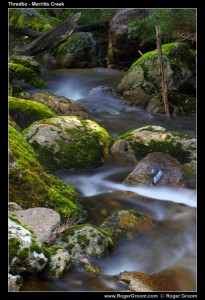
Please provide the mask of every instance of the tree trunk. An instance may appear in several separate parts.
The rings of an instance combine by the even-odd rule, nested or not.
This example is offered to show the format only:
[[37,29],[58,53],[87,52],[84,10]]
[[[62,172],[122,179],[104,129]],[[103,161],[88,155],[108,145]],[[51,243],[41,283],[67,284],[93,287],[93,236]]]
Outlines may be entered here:
[[19,34],[21,35],[28,36],[34,38],[36,38],[43,34],[43,32],[40,32],[26,28],[18,26],[12,25],[10,25],[9,28],[9,33]]
[[157,45],[158,52],[159,66],[160,73],[162,80],[162,90],[164,103],[165,111],[167,117],[171,117],[170,116],[168,101],[168,95],[167,82],[165,78],[164,71],[163,62],[162,53],[161,44],[160,27],[158,26],[156,26]]
[[69,35],[73,32],[76,22],[80,16],[81,14],[82,13],[77,13],[71,18],[61,23],[56,27],[44,33],[42,33],[31,42],[28,44],[22,47],[16,47],[14,50],[14,55],[28,55],[33,56],[45,50],[53,47],[61,43],[67,39]]

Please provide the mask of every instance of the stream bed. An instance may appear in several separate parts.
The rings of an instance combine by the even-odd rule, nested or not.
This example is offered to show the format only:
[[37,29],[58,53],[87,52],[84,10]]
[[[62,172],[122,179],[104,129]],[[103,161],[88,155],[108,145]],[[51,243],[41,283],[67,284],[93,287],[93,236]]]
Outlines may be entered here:
[[[45,280],[31,277],[25,280],[21,288],[22,291],[124,291],[128,290],[127,284],[119,280],[119,274],[124,271],[134,271],[152,274],[167,270],[173,270],[178,285],[182,291],[196,291],[196,202],[196,190],[187,188],[153,187],[129,187],[122,184],[126,177],[134,168],[133,164],[121,159],[110,158],[105,164],[90,171],[72,173],[66,170],[53,172],[57,176],[75,188],[81,198],[81,203],[89,213],[87,222],[98,226],[117,209],[134,210],[145,213],[157,222],[156,226],[139,235],[133,240],[119,243],[109,255],[95,260],[94,265],[100,266],[101,274],[90,274],[73,269],[58,279]],[[147,125],[159,125],[167,129],[186,133],[195,136],[196,132],[196,120],[194,116],[175,117],[167,118],[163,115],[155,114],[149,115],[145,108],[124,105],[121,99],[111,94],[95,94],[89,95],[90,90],[99,86],[104,85],[112,88],[116,88],[124,72],[116,70],[100,68],[88,69],[58,70],[49,72],[45,79],[48,83],[48,89],[43,89],[57,95],[66,97],[72,100],[81,102],[89,109],[91,118],[105,128],[111,136],[115,137],[129,130]],[[32,89],[28,92],[35,92],[40,91]]]

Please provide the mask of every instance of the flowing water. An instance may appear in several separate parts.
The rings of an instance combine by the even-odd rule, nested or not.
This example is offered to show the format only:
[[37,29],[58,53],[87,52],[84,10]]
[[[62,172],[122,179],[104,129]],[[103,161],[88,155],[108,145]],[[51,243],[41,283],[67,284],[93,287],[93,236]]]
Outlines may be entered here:
[[[152,187],[129,187],[122,184],[127,175],[135,168],[132,164],[118,158],[112,158],[103,165],[89,171],[71,173],[67,171],[59,171],[54,174],[75,188],[81,197],[81,202],[88,212],[88,222],[98,226],[117,209],[133,209],[149,215],[158,225],[140,234],[133,241],[120,242],[109,255],[95,260],[94,265],[100,266],[101,275],[90,274],[74,269],[59,279],[54,278],[47,281],[37,278],[31,278],[25,281],[21,290],[28,291],[126,291],[127,285],[119,280],[119,274],[124,271],[135,271],[153,274],[167,270],[173,271],[175,279],[181,291],[196,291],[196,283],[196,190],[188,188]],[[90,90],[98,86],[103,85],[115,88],[124,74],[120,71],[100,68],[95,69],[59,70],[50,72],[46,79],[49,86],[47,90],[59,95],[81,102],[91,111],[91,117],[107,130],[113,137],[132,129],[150,124],[162,126],[169,130],[184,132],[195,136],[195,117],[176,117],[169,119],[162,115],[153,115],[149,117],[145,109],[138,107],[123,106],[122,100],[111,94],[98,94],[88,95]]]

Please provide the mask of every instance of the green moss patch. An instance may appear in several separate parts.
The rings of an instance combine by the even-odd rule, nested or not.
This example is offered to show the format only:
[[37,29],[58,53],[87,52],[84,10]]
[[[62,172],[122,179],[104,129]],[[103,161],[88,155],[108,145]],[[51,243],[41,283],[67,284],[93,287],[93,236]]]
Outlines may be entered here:
[[69,216],[82,216],[83,212],[77,203],[78,201],[78,196],[74,189],[53,175],[46,173],[34,155],[34,150],[27,142],[24,137],[11,126],[9,126],[9,193],[10,201],[17,203],[24,209],[34,207],[45,207],[52,208],[60,214],[63,220]]
[[53,117],[57,116],[48,108],[48,107],[43,104],[39,103],[35,101],[22,99],[21,98],[9,97],[9,112],[11,116],[17,124],[19,126],[23,129],[25,128],[35,121]]
[[[83,120],[78,117],[60,117],[49,119],[43,121],[43,127],[41,127],[41,122],[36,122],[22,132],[26,138],[31,144],[35,151],[35,153],[38,157],[40,162],[49,170],[66,169],[74,170],[78,169],[89,169],[97,166],[104,162],[104,160],[108,154],[111,141],[110,137],[106,130],[93,121],[89,120]],[[53,137],[51,142],[47,142],[47,136],[52,135]],[[41,142],[42,140],[46,142]]]
[[45,81],[35,72],[30,68],[26,67],[21,64],[18,64],[10,62],[9,65],[9,80],[11,83],[14,79],[23,80],[28,83],[29,83],[33,86],[39,88],[43,88],[47,87],[47,85]]

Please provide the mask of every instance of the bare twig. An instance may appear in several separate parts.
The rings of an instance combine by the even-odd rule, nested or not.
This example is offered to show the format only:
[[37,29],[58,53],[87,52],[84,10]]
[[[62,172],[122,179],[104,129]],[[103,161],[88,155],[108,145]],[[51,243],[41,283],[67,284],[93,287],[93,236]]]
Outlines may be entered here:
[[82,219],[76,218],[71,218],[71,220],[68,216],[66,223],[65,221],[65,224],[61,225],[54,229],[50,237],[47,239],[46,243],[49,244],[54,240],[61,234],[73,226],[76,225],[81,222]]

